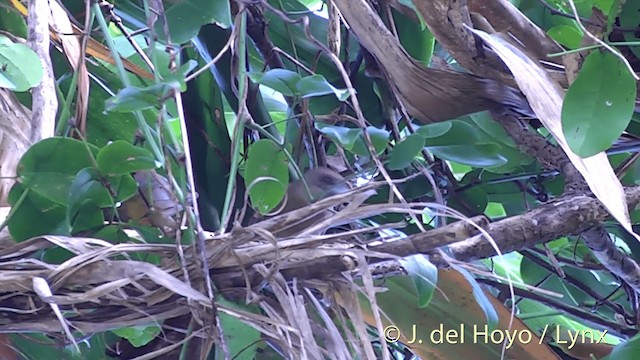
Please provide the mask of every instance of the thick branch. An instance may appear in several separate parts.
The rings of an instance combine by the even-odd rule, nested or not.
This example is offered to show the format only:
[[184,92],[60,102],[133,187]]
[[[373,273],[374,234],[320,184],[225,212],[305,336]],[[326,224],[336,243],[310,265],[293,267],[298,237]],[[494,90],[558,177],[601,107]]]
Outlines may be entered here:
[[[596,198],[580,195],[563,197],[526,213],[489,224],[484,228],[497,244],[503,254],[524,249],[556,239],[563,236],[579,234],[609,217],[608,213]],[[468,261],[495,256],[496,252],[484,236],[477,235],[466,239],[464,231],[460,231],[457,243],[450,237],[430,238],[429,233],[417,234],[404,239],[369,248],[368,250],[401,257],[427,252],[448,244],[453,257],[461,261]],[[326,278],[338,276],[342,272],[354,269],[353,260],[342,256],[336,256],[295,263],[289,263],[279,268],[287,279],[298,278],[308,279],[315,278]],[[222,273],[218,270],[212,275],[220,288],[244,286],[247,279],[254,287],[263,279],[249,268],[246,274],[236,271]],[[633,209],[640,201],[640,186],[626,189],[628,203]],[[388,258],[369,258],[369,263],[373,264],[388,260]],[[448,226],[439,231],[447,232]],[[455,234],[456,230],[448,233]]]

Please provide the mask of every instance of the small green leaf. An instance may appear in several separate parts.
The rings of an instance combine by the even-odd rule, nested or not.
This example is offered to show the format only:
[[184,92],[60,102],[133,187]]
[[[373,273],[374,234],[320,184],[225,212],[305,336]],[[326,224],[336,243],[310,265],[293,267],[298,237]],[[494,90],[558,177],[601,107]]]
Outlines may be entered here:
[[75,177],[69,189],[68,212],[68,218],[73,218],[85,200],[91,200],[95,203],[106,203],[104,207],[108,206],[110,202],[110,194],[100,181],[100,176],[95,168],[86,168],[79,171]]
[[164,77],[164,83],[175,83],[179,84],[181,93],[182,92],[186,91],[186,78],[190,72],[196,68],[198,64],[196,60],[190,59],[185,63],[180,66],[174,73],[170,73]]
[[301,78],[298,73],[284,69],[273,69],[263,73],[250,73],[249,76],[253,81],[269,87],[285,96],[293,96],[297,94],[297,83]]
[[[444,146],[477,144],[479,139],[477,127],[461,120],[451,120],[441,124],[448,124],[432,128],[430,124],[427,128],[424,126],[417,132],[426,137],[426,146]],[[450,128],[443,134],[440,133],[448,126]]]
[[[132,176],[128,174],[113,176],[103,176],[94,168],[85,168],[78,172],[71,185],[69,192],[68,210],[70,219],[76,211],[77,206],[85,200],[90,199],[96,203],[101,208],[113,207],[117,202],[125,201],[136,193],[138,187]],[[108,182],[109,190],[105,187],[104,182]],[[112,198],[110,191],[115,192]]]
[[344,89],[338,89],[334,87],[321,75],[313,75],[302,78],[296,83],[296,88],[303,98],[333,94],[341,101],[345,101],[349,96],[348,90]]
[[579,47],[582,40],[583,35],[580,29],[574,26],[566,25],[558,25],[553,27],[547,31],[548,35],[561,44],[565,46],[570,49],[575,49]]
[[423,256],[425,255],[413,255],[400,260],[400,264],[405,268],[409,276],[412,280],[418,294],[419,306],[423,308],[427,306],[433,296],[438,278],[438,269]]
[[[387,147],[389,142],[389,138],[390,132],[383,129],[380,129],[375,127],[369,126],[366,130],[370,138],[377,155],[381,154]],[[367,148],[364,136],[362,131],[358,130],[359,135],[355,142],[353,147],[352,152],[358,155],[365,156],[369,156],[369,152]]]
[[143,148],[135,146],[125,141],[118,140],[109,144],[99,151],[96,159],[98,167],[103,174],[108,174],[112,175],[119,174],[126,174],[141,170],[148,170],[157,168],[159,166],[151,153],[147,150]]
[[155,84],[148,87],[143,88],[131,86],[125,88],[119,91],[116,96],[105,101],[105,111],[125,113],[156,107],[165,99],[170,95],[173,90],[179,91],[180,87],[179,81],[171,81],[166,83]]
[[498,123],[492,119],[488,112],[481,112],[474,114],[470,115],[470,119],[474,124],[476,126],[489,136],[490,139],[499,141],[500,143],[512,148],[518,148],[512,138],[508,135],[503,127]]
[[453,125],[452,121],[447,121],[443,122],[439,122],[418,127],[416,132],[426,138],[435,138],[441,136],[445,134],[452,129]]
[[569,89],[564,99],[562,110],[562,128],[570,148],[578,155],[584,158],[592,156],[608,149],[627,127],[630,121],[634,110],[637,88],[634,80],[628,70],[617,57],[608,52],[593,51],[587,58],[578,76]]
[[160,328],[157,326],[137,326],[133,327],[128,327],[112,330],[113,333],[121,337],[126,339],[135,347],[139,347],[143,346],[147,344],[155,338],[160,332]]
[[277,144],[270,140],[266,139],[255,141],[249,148],[244,175],[246,188],[249,189],[249,197],[254,207],[262,214],[267,214],[277,206],[282,200],[289,182],[289,173],[285,155],[283,150]]
[[320,122],[316,122],[316,129],[333,140],[335,142],[343,148],[350,151],[352,150],[356,141],[361,133],[361,130],[359,129],[350,128],[341,126],[327,125]]
[[390,154],[388,166],[390,170],[398,170],[403,169],[410,165],[416,155],[418,155],[425,145],[425,138],[419,134],[411,134],[394,147]]
[[1,78],[0,86],[13,91],[21,92],[26,91],[39,84],[43,76],[43,69],[39,58],[33,50],[24,44],[14,43],[4,36],[0,35],[0,80]]
[[107,225],[102,228],[91,236],[95,238],[105,240],[115,244],[120,243],[128,242],[130,239],[126,232],[125,232],[121,226],[113,225]]
[[436,156],[448,160],[475,167],[491,167],[504,165],[508,160],[499,154],[501,147],[497,144],[479,144],[477,145],[462,145],[440,146],[428,146],[428,150]]

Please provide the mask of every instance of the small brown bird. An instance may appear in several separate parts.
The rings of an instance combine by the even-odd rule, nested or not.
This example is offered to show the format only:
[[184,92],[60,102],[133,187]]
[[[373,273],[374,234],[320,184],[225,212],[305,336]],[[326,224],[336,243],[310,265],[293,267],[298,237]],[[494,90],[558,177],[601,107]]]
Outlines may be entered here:
[[326,167],[319,167],[309,170],[303,175],[308,187],[309,191],[308,193],[301,179],[291,183],[287,190],[287,195],[284,200],[286,202],[281,212],[286,213],[303,207],[323,198],[347,192],[349,189],[345,179],[338,173]]
[[[290,212],[301,208],[321,199],[349,191],[349,187],[346,181],[340,174],[333,170],[326,167],[318,167],[307,171],[304,175],[304,179],[307,185],[309,191],[308,192],[302,180],[298,180],[291,183],[288,188],[279,214]],[[325,211],[308,218],[290,227],[276,233],[277,236],[282,237],[292,236],[301,232],[331,215],[330,211]]]

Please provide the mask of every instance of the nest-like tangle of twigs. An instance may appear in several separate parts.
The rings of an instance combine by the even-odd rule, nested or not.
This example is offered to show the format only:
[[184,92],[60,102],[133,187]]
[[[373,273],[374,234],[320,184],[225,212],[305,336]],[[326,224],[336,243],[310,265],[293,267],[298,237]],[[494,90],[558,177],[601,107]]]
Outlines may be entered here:
[[[382,239],[381,227],[354,229],[344,228],[326,235],[312,235],[326,229],[383,213],[422,213],[428,204],[391,204],[361,205],[377,184],[371,184],[344,195],[325,199],[299,210],[273,217],[248,227],[237,227],[223,235],[206,234],[204,255],[217,294],[260,305],[266,316],[235,309],[216,302],[217,311],[233,316],[254,327],[263,334],[286,345],[294,359],[304,352],[318,350],[314,338],[321,328],[332,341],[323,341],[325,350],[343,353],[354,346],[344,344],[355,341],[365,347],[370,346],[362,318],[358,314],[358,302],[355,295],[360,290],[349,275],[349,270],[358,270],[370,278],[369,262],[395,259],[399,256],[368,248],[363,243],[377,242],[383,251],[389,239]],[[123,327],[147,325],[193,312],[205,320],[213,305],[202,282],[204,278],[199,255],[194,246],[183,247],[172,244],[123,243],[113,244],[99,239],[56,236],[40,236],[0,250],[0,286],[2,290],[0,332],[41,332],[61,335],[64,327],[87,335]],[[339,206],[343,207],[327,220],[287,238],[277,238],[273,234],[319,212]],[[342,312],[357,330],[343,340],[323,309],[327,305],[348,310]],[[70,251],[75,256],[60,265],[49,264],[31,257],[39,251],[57,246]],[[313,317],[307,315],[309,302],[324,320],[324,324],[311,324]],[[158,266],[138,259],[157,254],[162,259]],[[258,294],[266,287],[269,291],[269,299]],[[325,301],[322,306],[316,299],[321,292]],[[63,315],[65,324],[55,312],[57,307]],[[444,239],[431,245],[436,248]]]

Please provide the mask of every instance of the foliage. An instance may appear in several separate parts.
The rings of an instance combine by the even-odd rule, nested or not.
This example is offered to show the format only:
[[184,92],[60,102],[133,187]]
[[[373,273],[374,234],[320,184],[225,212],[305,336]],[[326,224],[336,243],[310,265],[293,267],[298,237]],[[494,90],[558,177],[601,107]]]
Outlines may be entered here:
[[[188,328],[190,341],[218,358],[262,359],[295,350],[338,349],[355,358],[380,357],[388,351],[398,358],[416,356],[496,358],[502,354],[500,344],[459,341],[475,326],[486,326],[488,332],[530,334],[532,339],[511,345],[526,358],[547,358],[561,352],[578,359],[594,355],[626,360],[638,356],[636,291],[578,237],[584,227],[543,240],[542,228],[514,252],[446,262],[442,256],[454,256],[449,245],[483,235],[488,226],[467,224],[522,218],[565,196],[590,196],[587,190],[567,195],[564,188],[571,176],[532,154],[492,112],[474,113],[440,122],[425,123],[403,102],[380,60],[360,47],[355,29],[332,28],[332,5],[315,12],[321,1],[283,0],[256,3],[190,0],[164,3],[164,9],[151,9],[151,2],[115,1],[112,7],[92,7],[90,15],[72,1],[61,1],[77,24],[95,16],[99,26],[87,64],[91,77],[88,102],[77,101],[75,70],[59,52],[52,54],[58,95],[67,108],[61,111],[56,136],[31,144],[17,165],[17,180],[7,199],[12,208],[5,224],[15,244],[0,252],[0,257],[57,266],[55,275],[105,259],[128,261],[141,267],[113,275],[103,269],[104,283],[65,284],[65,277],[48,279],[54,296],[107,291],[136,299],[134,309],[170,304],[169,308],[193,306],[195,317],[185,313],[128,324],[120,315],[111,328],[84,334],[72,328],[82,353],[74,352],[69,336],[50,339],[55,318],[28,335],[11,334],[11,343],[28,358],[101,358],[117,345],[133,354],[161,349],[189,359],[195,346],[166,347],[185,338],[178,325]],[[569,147],[583,159],[605,152],[624,186],[640,184],[640,169],[636,160],[640,136],[636,82],[619,56],[597,46],[584,47],[585,33],[564,1],[520,0],[516,8],[567,50],[583,49],[585,58],[564,97],[561,126]],[[288,183],[303,178],[305,169],[328,163],[349,176],[353,183],[394,180],[378,186],[376,195],[345,195],[355,206],[340,207],[326,239],[301,231],[287,238],[274,230],[282,223],[295,223],[294,215],[269,218],[286,199]],[[385,24],[396,28],[400,43],[420,66],[457,68],[443,43],[429,29],[419,0],[377,10]],[[582,19],[603,18],[604,36],[637,68],[638,38],[621,28],[637,26],[638,0],[624,2],[589,0],[575,3]],[[0,87],[16,92],[21,101],[43,76],[37,57],[27,46],[0,35]],[[26,20],[14,0],[0,0],[0,29],[22,37]],[[603,222],[617,249],[634,262],[640,261],[638,241],[615,222]],[[418,345],[407,335],[417,327],[427,335],[452,329],[459,337],[440,344],[427,336]],[[435,238],[419,236],[440,229],[451,238],[420,254],[419,248]],[[87,106],[86,133],[75,125],[71,107]],[[220,284],[233,271],[244,274],[252,286]],[[602,334],[602,343],[570,343],[575,334]],[[293,329],[302,333],[295,346],[274,340]],[[522,125],[540,138],[550,133],[534,119]],[[62,316],[82,316],[83,307],[63,306]],[[411,245],[385,254],[393,242],[409,238]],[[321,247],[329,239],[358,243],[345,247]],[[226,345],[208,343],[192,334],[223,338]],[[106,311],[94,307],[96,323],[108,323]],[[341,202],[337,200],[307,211],[309,217]],[[213,283],[216,298],[213,312],[206,288]],[[328,38],[339,37],[339,49],[329,52]],[[365,271],[368,261],[382,266],[379,273]],[[96,306],[105,292],[83,300]],[[9,315],[3,324],[29,322]],[[77,276],[96,280],[83,269]],[[291,259],[306,263],[301,272]],[[631,211],[631,222],[637,222],[639,211]],[[155,25],[141,33],[152,17]],[[49,311],[49,300],[37,303]],[[17,305],[8,299],[5,308]]]

